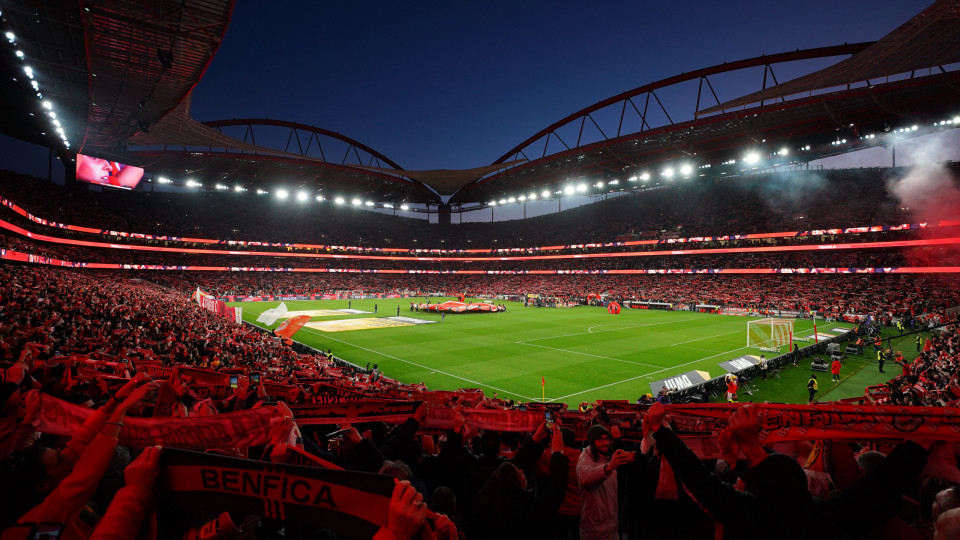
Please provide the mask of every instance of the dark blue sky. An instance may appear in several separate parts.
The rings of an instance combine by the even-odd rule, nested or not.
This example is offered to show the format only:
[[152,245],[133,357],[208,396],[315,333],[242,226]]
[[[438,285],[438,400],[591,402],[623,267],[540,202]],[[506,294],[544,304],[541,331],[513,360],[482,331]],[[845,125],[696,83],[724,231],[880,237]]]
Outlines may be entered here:
[[[686,71],[765,54],[878,39],[930,5],[927,0],[868,0],[769,2],[733,0],[726,2],[573,2],[569,1],[399,2],[271,2],[238,2],[223,44],[194,93],[193,116],[200,121],[252,117],[297,121],[342,133],[383,153],[406,169],[467,168],[489,164],[518,143],[566,115],[618,93]],[[734,87],[726,87],[721,99],[732,98]],[[759,89],[759,78],[742,92]]]
[[[278,0],[270,3],[238,1],[224,41],[194,93],[192,115],[200,121],[259,117],[300,122],[341,133],[386,155],[408,170],[474,167],[489,164],[520,142],[565,116],[608,97],[666,77],[728,61],[793,50],[879,39],[929,5],[929,0],[806,0],[798,2],[761,2],[742,0],[723,2],[552,1],[416,2],[347,2]],[[47,176],[46,152],[0,136],[0,166]],[[752,79],[744,76],[714,83],[723,100],[760,88],[761,71]],[[795,76],[784,68],[776,68],[780,82]]]

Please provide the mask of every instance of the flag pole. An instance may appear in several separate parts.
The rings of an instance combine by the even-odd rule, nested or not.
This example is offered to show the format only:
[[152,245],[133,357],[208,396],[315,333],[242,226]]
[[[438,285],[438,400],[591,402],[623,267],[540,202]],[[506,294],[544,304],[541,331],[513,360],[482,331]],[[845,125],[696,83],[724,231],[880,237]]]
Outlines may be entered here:
[[542,391],[542,402],[545,402],[545,379],[542,375],[541,381]]

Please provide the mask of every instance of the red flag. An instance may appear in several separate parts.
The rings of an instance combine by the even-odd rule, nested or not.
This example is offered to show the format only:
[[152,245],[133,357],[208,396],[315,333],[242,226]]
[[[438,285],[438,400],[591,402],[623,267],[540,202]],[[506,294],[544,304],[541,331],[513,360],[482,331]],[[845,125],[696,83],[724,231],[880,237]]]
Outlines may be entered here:
[[275,335],[285,338],[285,341],[289,341],[295,333],[309,321],[311,317],[308,315],[300,315],[289,319],[282,323],[278,328],[274,330]]
[[815,343],[818,343],[818,338],[816,324],[816,319],[814,319],[814,333]]
[[541,385],[544,386],[545,386],[545,380],[544,376],[542,376]]

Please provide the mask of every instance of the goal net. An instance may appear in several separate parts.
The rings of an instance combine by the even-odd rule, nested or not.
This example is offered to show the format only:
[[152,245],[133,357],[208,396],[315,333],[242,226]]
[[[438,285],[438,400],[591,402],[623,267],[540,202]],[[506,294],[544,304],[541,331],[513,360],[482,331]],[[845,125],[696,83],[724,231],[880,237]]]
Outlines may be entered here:
[[766,351],[776,351],[782,346],[791,344],[793,334],[794,320],[789,319],[766,318],[748,322],[747,343],[747,347],[756,348]]

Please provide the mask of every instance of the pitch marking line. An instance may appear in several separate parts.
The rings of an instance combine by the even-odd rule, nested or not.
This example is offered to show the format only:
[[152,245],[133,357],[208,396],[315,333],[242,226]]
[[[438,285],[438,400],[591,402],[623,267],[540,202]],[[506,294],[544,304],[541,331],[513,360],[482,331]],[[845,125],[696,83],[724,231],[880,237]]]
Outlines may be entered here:
[[561,401],[573,396],[575,396],[632,381],[643,378],[653,379],[652,375],[666,371],[671,370],[719,356],[732,353],[746,349],[746,347],[736,349],[701,358],[693,361],[660,369],[646,374],[640,375],[600,386],[559,397],[551,398],[551,401]]
[[522,344],[530,346],[548,349],[566,353],[588,356],[596,358],[618,361],[634,365],[650,367],[658,367],[658,366],[611,357],[569,350],[567,349],[563,349],[523,342],[515,342],[518,344]]
[[682,342],[675,343],[669,346],[680,346],[688,343],[724,336],[738,333],[742,332],[739,330],[737,331],[729,332],[721,334],[694,339]]
[[708,349],[700,347],[695,347],[683,345],[674,345],[676,346],[692,350],[696,350],[703,351],[712,352],[715,350],[711,349]]
[[309,328],[305,328],[300,331],[306,330],[324,338],[335,341],[372,353],[401,362],[429,371],[435,372],[479,386],[485,386],[492,389],[522,398],[528,401],[537,401],[537,398],[522,395],[515,392],[456,375],[441,370],[437,370],[420,364],[357,345],[350,343],[346,341],[331,337],[327,334],[316,331]]
[[[599,330],[594,333],[593,328],[602,328],[606,326],[610,326],[609,324],[592,326],[594,327],[588,327],[587,332],[582,332],[564,335],[557,335],[518,341],[514,343],[523,344],[533,341],[537,341],[585,335],[596,333],[611,332],[625,329],[641,327],[654,326],[684,322],[689,322],[697,319],[687,319],[683,320],[671,321],[660,323],[654,323],[629,325],[629,323],[623,323],[625,326],[608,330]],[[619,323],[610,323],[613,324],[621,324]]]

